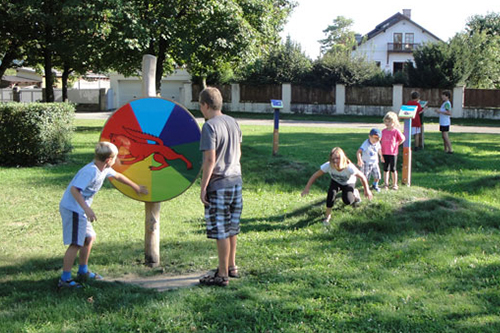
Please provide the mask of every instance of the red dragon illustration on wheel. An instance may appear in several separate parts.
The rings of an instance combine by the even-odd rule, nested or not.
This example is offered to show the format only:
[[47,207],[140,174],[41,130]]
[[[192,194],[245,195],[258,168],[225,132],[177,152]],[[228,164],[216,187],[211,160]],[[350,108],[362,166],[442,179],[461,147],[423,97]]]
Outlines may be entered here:
[[163,169],[169,166],[168,160],[173,160],[180,159],[185,162],[188,170],[192,168],[192,163],[184,156],[176,152],[169,147],[164,145],[164,143],[160,138],[150,134],[124,127],[122,127],[125,133],[111,133],[109,136],[110,141],[117,146],[118,150],[122,152],[125,149],[126,153],[117,155],[122,165],[128,165],[134,164],[143,160],[152,155],[154,160],[160,164],[160,166],[149,166],[150,170],[154,171]]

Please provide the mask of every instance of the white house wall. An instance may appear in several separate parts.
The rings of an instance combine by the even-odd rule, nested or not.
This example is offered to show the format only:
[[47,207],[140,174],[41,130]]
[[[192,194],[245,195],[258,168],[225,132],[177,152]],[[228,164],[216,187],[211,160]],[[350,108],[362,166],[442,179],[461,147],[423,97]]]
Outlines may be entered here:
[[[125,77],[120,74],[110,74],[110,85],[113,96],[113,108],[118,108],[131,101],[142,97],[142,77]],[[178,69],[173,74],[163,78],[161,85],[161,97],[179,102],[182,101],[181,92],[185,82],[191,83],[191,77],[185,69]]]
[[438,40],[417,26],[406,20],[403,20],[390,27],[384,32],[380,33],[371,39],[358,46],[357,50],[353,51],[353,55],[366,57],[364,58],[369,61],[380,62],[380,68],[386,71],[392,73],[394,62],[405,62],[409,60],[413,61],[413,53],[390,53],[389,58],[387,56],[388,43],[394,43],[394,33],[403,33],[403,45],[405,40],[405,33],[414,33],[414,44],[418,44],[421,45],[428,42],[437,42]]

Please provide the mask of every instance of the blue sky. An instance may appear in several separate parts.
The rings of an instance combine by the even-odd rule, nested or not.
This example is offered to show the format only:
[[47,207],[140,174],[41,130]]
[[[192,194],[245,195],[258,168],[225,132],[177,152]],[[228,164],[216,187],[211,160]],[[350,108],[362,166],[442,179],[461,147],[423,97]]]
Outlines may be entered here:
[[457,33],[463,30],[469,17],[476,14],[484,15],[490,12],[500,13],[500,0],[476,0],[467,2],[457,1],[431,0],[410,1],[392,0],[377,1],[371,0],[353,0],[349,1],[327,0],[295,0],[298,4],[281,34],[284,39],[289,34],[292,40],[300,44],[307,55],[315,60],[319,54],[320,45],[317,41],[324,38],[323,30],[329,26],[338,15],[354,20],[352,30],[363,35],[369,32],[378,24],[398,12],[402,13],[402,9],[411,9],[412,20],[443,40],[446,41]]

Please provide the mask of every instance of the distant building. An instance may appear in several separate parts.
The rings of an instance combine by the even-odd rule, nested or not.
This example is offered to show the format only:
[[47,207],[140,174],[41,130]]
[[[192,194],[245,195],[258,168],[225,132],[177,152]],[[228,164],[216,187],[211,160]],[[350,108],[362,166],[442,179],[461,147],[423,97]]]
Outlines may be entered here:
[[[16,84],[21,88],[45,88],[45,77],[36,72],[35,69],[27,67],[21,67],[16,69],[16,76],[10,76],[6,75],[2,77],[0,88],[12,87]],[[105,75],[89,72],[75,80],[72,88],[75,89],[97,89],[104,88],[109,89],[110,85],[109,77]],[[54,69],[53,71],[54,77],[54,87],[58,88],[62,88],[62,73]]]
[[20,88],[33,87],[37,87],[37,88],[41,87],[42,81],[39,79],[26,78],[17,76],[5,75],[1,78],[0,84],[0,88],[12,88],[17,85]]
[[[112,98],[112,108],[118,108],[131,101],[142,97],[142,79],[136,76],[132,77],[126,77],[120,74],[110,74],[110,89],[113,95]],[[173,73],[162,78],[161,85],[161,97],[169,99],[178,102],[182,102],[183,92],[183,87],[185,83],[191,83],[191,76],[185,68],[178,68]]]
[[408,61],[414,62],[413,51],[416,48],[426,43],[433,43],[441,41],[439,38],[418,24],[411,20],[411,9],[403,9],[403,13],[397,13],[376,26],[374,30],[371,31],[364,36],[356,36],[358,43],[357,48],[352,52],[353,56],[364,56],[366,60],[376,62],[379,67],[385,71],[393,74],[403,69],[405,63]]

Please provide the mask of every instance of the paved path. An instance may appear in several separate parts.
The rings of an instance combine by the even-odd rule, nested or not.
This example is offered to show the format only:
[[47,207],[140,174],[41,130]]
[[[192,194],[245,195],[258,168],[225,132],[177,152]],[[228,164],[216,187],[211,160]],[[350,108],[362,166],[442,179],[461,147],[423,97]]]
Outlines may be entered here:
[[158,275],[150,277],[142,277],[135,275],[126,275],[123,277],[116,279],[105,279],[105,281],[112,282],[119,282],[128,284],[132,284],[140,287],[147,288],[155,289],[158,291],[163,291],[180,288],[187,287],[191,287],[199,285],[199,279],[204,276],[207,272],[201,273],[194,273],[182,275],[174,276],[162,275]]
[[[338,128],[353,128],[366,129],[368,130],[374,127],[382,128],[382,122],[378,123],[366,123],[344,122],[311,121],[285,120],[280,120],[280,126],[311,127]],[[500,127],[489,127],[467,126],[451,125],[451,133],[477,133],[500,134]],[[76,119],[108,119],[113,112],[76,112]],[[238,122],[242,125],[260,125],[273,127],[274,120],[242,119],[238,119]],[[439,124],[424,124],[425,128],[425,131],[439,131]],[[203,118],[196,118],[200,123],[203,122]]]

